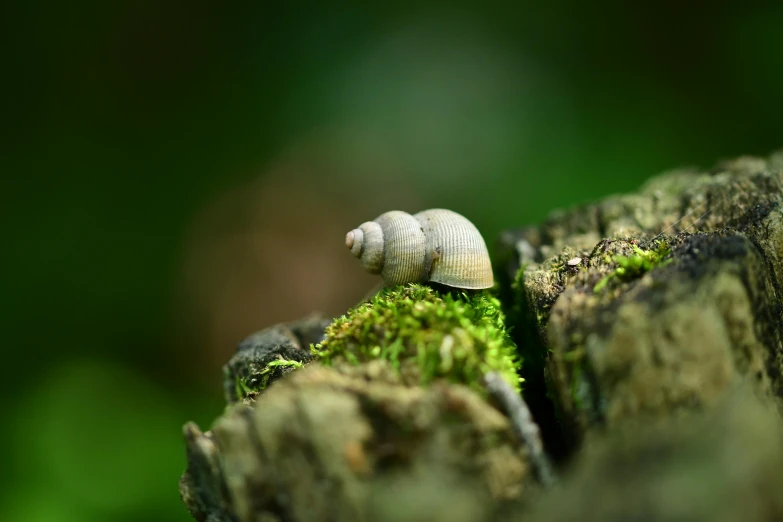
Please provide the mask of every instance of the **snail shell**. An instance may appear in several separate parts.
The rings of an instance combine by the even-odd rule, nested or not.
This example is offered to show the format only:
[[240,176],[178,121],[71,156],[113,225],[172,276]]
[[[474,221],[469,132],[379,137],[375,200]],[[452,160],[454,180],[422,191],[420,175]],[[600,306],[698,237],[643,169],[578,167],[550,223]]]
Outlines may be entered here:
[[413,215],[400,211],[387,212],[347,233],[345,244],[368,272],[381,275],[386,286],[428,281],[463,289],[484,289],[493,286],[494,282],[490,259],[485,242],[476,227],[464,217],[452,211],[444,209],[430,209]]

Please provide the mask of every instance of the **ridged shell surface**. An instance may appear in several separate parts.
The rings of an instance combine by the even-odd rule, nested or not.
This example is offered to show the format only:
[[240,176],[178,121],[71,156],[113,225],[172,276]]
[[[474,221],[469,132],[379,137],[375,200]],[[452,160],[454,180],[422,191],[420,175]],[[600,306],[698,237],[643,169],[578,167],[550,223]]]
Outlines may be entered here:
[[483,289],[493,287],[494,281],[489,253],[483,238],[477,228],[467,219],[458,213],[445,209],[429,209],[414,215],[423,229],[427,242],[425,264],[430,265],[428,280],[434,282],[458,288],[471,289]]
[[[382,228],[377,222],[365,222],[357,229],[353,231],[356,235],[356,239],[359,243],[358,248],[351,248],[353,254],[358,256],[363,267],[369,272],[375,274],[381,274],[384,262],[384,240]],[[356,243],[353,247],[357,247]]]
[[383,229],[384,253],[384,262],[381,274],[386,286],[393,286],[407,283],[425,281],[427,274],[425,260],[426,238],[419,221],[408,213],[401,211],[391,211],[383,214],[374,220]]

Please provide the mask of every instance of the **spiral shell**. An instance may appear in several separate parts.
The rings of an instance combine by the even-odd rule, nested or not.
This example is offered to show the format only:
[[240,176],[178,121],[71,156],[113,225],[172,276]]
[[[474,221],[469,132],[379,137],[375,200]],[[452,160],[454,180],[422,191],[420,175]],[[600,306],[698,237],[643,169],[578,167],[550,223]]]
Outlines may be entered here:
[[372,221],[364,223],[346,235],[346,245],[367,271],[381,275],[386,286],[428,281],[463,289],[482,289],[491,287],[494,283],[490,259],[485,242],[476,227],[464,217],[452,211],[444,209],[430,209],[413,215],[400,211],[388,211]]

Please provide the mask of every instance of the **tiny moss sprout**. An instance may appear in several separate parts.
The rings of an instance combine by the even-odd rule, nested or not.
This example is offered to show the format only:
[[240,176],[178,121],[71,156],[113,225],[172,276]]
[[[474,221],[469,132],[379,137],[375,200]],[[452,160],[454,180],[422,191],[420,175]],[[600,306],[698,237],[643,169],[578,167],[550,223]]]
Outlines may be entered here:
[[616,255],[611,258],[618,266],[611,272],[600,280],[594,287],[594,292],[599,293],[611,280],[616,279],[624,282],[636,279],[640,277],[651,270],[656,267],[664,266],[672,261],[670,259],[663,260],[671,251],[669,245],[665,241],[655,242],[655,247],[648,250],[644,250],[632,244],[633,254],[629,256]]
[[242,399],[256,394],[266,389],[273,371],[278,370],[287,370],[285,369],[295,370],[303,367],[304,363],[295,360],[281,359],[268,362],[262,370],[252,372],[248,377],[237,376],[235,382],[236,396]]
[[469,294],[465,292],[440,294],[430,287],[416,283],[383,290],[369,302],[358,305],[327,327],[325,341],[311,347],[311,351],[324,365],[331,365],[340,360],[353,364],[376,359],[388,361],[400,374],[416,376],[420,384],[427,384],[438,377],[467,385],[482,392],[481,378],[489,372],[499,372],[518,392],[519,388],[518,365],[515,346],[508,335],[498,300],[485,291]]

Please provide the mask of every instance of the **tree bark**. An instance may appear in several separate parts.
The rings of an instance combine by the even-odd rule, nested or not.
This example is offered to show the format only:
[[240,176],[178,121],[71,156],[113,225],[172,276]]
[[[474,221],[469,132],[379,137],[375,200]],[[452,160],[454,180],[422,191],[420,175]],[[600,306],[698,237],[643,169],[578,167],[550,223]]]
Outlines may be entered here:
[[[494,253],[498,291],[522,361],[523,397],[539,429],[517,426],[530,420],[526,406],[501,408],[469,386],[441,381],[423,387],[404,383],[384,360],[325,367],[313,362],[300,335],[318,338],[327,320],[308,318],[307,327],[285,324],[254,335],[226,367],[226,397],[231,406],[208,432],[188,423],[184,429],[188,464],[179,486],[184,501],[195,520],[213,522],[467,520],[734,520],[777,520],[783,518],[783,447],[779,408],[783,383],[783,151],[768,158],[745,157],[721,163],[713,171],[676,170],[651,179],[639,191],[552,214],[541,224],[503,232]],[[538,432],[564,480],[548,491],[536,485],[532,453],[540,452]],[[242,387],[263,377],[264,384],[243,397]]]

